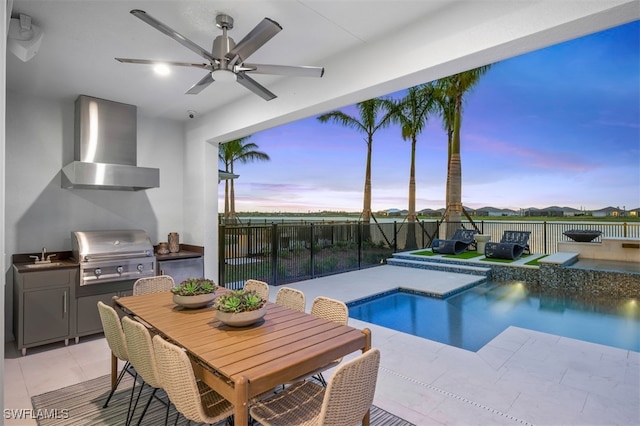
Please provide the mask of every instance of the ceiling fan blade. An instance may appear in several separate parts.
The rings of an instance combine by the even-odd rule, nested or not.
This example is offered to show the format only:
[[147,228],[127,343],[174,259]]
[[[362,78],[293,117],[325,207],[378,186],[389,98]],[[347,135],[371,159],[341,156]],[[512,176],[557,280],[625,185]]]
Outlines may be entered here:
[[[283,29],[277,22],[265,17],[254,29],[250,32],[232,49],[226,54],[227,59],[232,60],[234,64],[242,62]],[[241,59],[233,61],[237,56]]]
[[248,76],[243,72],[239,72],[236,74],[237,78],[237,82],[239,83],[267,101],[269,101],[277,97],[277,96]]
[[122,63],[142,64],[151,65],[162,64],[174,66],[194,67],[198,68],[207,69],[213,69],[210,64],[200,63],[179,62],[173,61],[146,60],[140,59],[118,58],[114,59]]
[[203,78],[192,86],[185,94],[198,94],[212,83],[214,82],[214,80],[211,74],[212,73],[207,73]]
[[184,46],[208,60],[212,62],[216,60],[211,53],[199,46],[176,31],[159,21],[147,14],[146,11],[134,9],[129,12],[146,23],[155,28]]
[[257,74],[268,74],[301,77],[322,77],[324,73],[324,67],[304,66],[287,66],[263,64],[250,64],[244,63],[239,69],[239,71],[245,71]]

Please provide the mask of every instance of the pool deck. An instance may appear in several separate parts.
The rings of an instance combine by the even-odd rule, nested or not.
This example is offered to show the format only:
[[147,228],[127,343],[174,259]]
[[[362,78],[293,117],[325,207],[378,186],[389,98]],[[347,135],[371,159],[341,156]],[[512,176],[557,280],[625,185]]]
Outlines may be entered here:
[[[374,404],[418,425],[485,425],[489,424],[560,425],[601,425],[605,424],[640,425],[640,353],[515,327],[510,327],[477,352],[472,352],[350,318],[349,325],[359,328],[369,327],[372,331],[373,345],[381,350],[381,362]],[[447,294],[481,281],[483,277],[438,271],[385,265],[378,267],[288,284],[305,292],[308,311],[314,298],[321,295],[348,302],[400,287],[436,294]],[[271,287],[271,300],[275,299],[277,287]]]

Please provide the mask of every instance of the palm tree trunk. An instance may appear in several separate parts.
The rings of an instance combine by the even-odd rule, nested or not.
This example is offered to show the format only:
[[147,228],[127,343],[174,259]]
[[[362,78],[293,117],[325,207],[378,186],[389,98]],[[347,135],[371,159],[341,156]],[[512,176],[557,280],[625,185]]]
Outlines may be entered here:
[[[230,205],[230,213],[229,211],[230,216],[229,218],[234,224],[236,221],[237,215],[235,209],[235,200],[234,181],[235,180],[231,179],[230,186],[230,195],[229,199]],[[233,162],[231,162],[231,165],[230,170],[233,175]]]
[[224,223],[228,223],[229,219],[230,210],[229,209],[229,179],[225,180],[225,202],[224,219]]
[[415,208],[416,200],[415,168],[415,156],[417,139],[416,139],[415,134],[412,138],[411,149],[410,181],[409,182],[409,206],[407,220],[407,236],[405,249],[413,249],[417,248],[416,233],[416,206]]
[[370,134],[367,144],[367,154],[366,165],[363,204],[362,221],[367,224],[370,223],[371,215],[371,196],[372,198],[371,190],[372,192],[371,183],[371,171],[372,149],[373,138]]
[[457,227],[458,227],[462,217],[462,196],[461,194],[462,180],[460,148],[461,108],[462,104],[462,96],[460,93],[456,98],[454,125],[454,130],[451,150],[451,154],[448,181],[450,187],[448,193],[450,197],[448,206],[449,214],[447,225],[446,235],[451,236]]
[[411,143],[411,159],[410,170],[409,193],[409,201],[407,221],[410,222],[416,222],[416,200],[415,165],[416,145],[417,141],[415,136],[414,136]]

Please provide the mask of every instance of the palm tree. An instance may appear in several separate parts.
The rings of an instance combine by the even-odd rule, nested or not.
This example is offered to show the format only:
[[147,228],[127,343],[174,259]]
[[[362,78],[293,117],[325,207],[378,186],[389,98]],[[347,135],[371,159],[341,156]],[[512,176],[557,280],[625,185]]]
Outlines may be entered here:
[[[461,222],[463,210],[461,193],[462,187],[462,177],[460,147],[461,143],[460,136],[464,95],[472,89],[489,69],[491,65],[487,65],[441,79],[437,83],[438,91],[441,95],[439,103],[443,117],[443,121],[449,137],[448,145],[449,149],[447,173],[446,201],[447,203],[443,220],[449,223],[456,224]],[[451,234],[450,230],[446,230],[446,235]]]
[[392,103],[388,107],[392,113],[392,120],[400,124],[402,139],[411,141],[410,179],[409,180],[409,202],[407,220],[408,224],[407,229],[407,236],[405,249],[417,248],[416,237],[416,194],[415,171],[415,159],[417,139],[420,134],[424,129],[430,114],[435,111],[435,86],[431,83],[427,83],[409,88],[405,97]]
[[431,83],[426,83],[408,89],[406,96],[390,105],[389,108],[392,112],[392,120],[401,125],[401,132],[403,140],[411,140],[411,155],[409,189],[409,205],[407,221],[411,223],[416,221],[415,190],[415,158],[417,139],[420,134],[424,129],[430,113],[435,112],[435,86]]
[[[220,145],[219,150],[219,160],[224,164],[225,172],[234,173],[234,162],[246,163],[254,161],[267,161],[271,159],[266,153],[255,150],[259,147],[254,143],[244,143],[252,136],[247,136],[242,138],[236,139]],[[225,180],[225,209],[224,218],[225,222],[235,221],[236,217],[235,206],[234,179]]]
[[[355,129],[360,132],[366,134],[367,153],[364,190],[364,196],[362,216],[362,221],[369,224],[371,216],[371,168],[373,137],[376,131],[389,125],[390,112],[385,109],[384,99],[376,98],[355,104],[359,112],[359,117],[354,117],[346,114],[341,111],[332,111],[321,115],[317,117],[320,122],[332,121],[343,126]],[[382,114],[382,118],[378,120],[378,114]]]

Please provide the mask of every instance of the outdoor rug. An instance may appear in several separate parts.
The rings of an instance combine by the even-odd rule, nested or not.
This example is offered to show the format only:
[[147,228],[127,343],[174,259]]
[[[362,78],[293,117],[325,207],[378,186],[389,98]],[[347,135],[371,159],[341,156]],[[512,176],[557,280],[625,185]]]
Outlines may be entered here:
[[[39,426],[98,425],[109,425],[125,425],[133,378],[126,374],[106,409],[102,407],[110,390],[110,374],[101,377],[32,397],[33,412]],[[166,394],[160,391],[156,393],[161,400],[153,400],[142,422],[143,425],[163,425],[165,420],[166,406],[160,401],[166,401]],[[411,423],[375,406],[371,406],[371,425],[388,426],[416,426]],[[149,387],[145,386],[133,421],[138,422],[138,417],[151,392]],[[170,408],[169,421],[171,425],[175,421],[176,413],[174,406]],[[186,425],[187,421],[181,415],[178,425]],[[221,422],[215,425],[223,426],[226,422]],[[138,391],[139,385],[136,389],[136,396]]]

